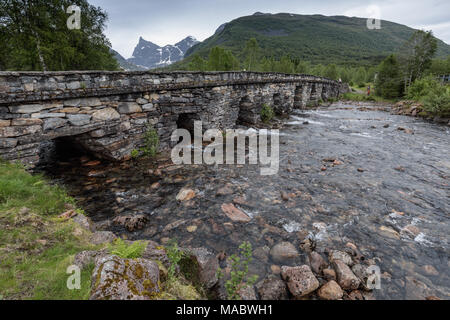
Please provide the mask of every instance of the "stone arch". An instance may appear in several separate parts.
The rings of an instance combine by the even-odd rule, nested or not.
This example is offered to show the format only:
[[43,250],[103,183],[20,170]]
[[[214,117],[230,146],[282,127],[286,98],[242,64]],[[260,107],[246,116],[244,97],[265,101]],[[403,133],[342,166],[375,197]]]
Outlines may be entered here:
[[239,112],[238,117],[237,124],[255,124],[257,123],[259,119],[259,115],[256,109],[255,104],[250,96],[251,95],[244,95],[239,101],[238,106],[239,104]]

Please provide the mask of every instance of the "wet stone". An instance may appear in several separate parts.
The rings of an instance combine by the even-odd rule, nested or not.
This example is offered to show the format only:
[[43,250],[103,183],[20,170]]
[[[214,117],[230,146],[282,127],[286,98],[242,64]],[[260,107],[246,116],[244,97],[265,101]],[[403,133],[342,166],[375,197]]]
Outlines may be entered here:
[[287,286],[294,297],[300,298],[309,294],[315,291],[319,286],[319,282],[312,272],[309,266],[305,265],[298,267],[289,267],[283,266],[281,270],[281,274],[283,279],[287,282]]
[[299,254],[296,248],[289,242],[283,242],[274,246],[270,251],[270,255],[273,261],[277,262],[284,263],[291,261],[299,256]]

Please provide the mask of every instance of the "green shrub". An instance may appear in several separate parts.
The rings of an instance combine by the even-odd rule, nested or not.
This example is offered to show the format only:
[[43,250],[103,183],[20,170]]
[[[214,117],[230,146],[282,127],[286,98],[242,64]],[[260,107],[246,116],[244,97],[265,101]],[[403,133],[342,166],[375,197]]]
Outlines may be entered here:
[[440,85],[438,81],[436,81],[433,77],[429,77],[431,76],[420,79],[419,79],[413,82],[411,86],[408,88],[406,96],[407,99],[412,100],[419,101],[425,96],[432,90]]
[[120,238],[118,238],[111,244],[109,249],[111,254],[116,255],[124,259],[134,259],[142,257],[143,254],[147,246],[147,243],[143,241],[136,241],[131,244],[126,243],[125,241]]
[[176,269],[184,255],[184,252],[180,250],[177,243],[175,239],[172,239],[166,247],[166,253],[169,260],[170,264],[168,271],[168,279],[170,280],[175,279]]
[[268,123],[269,122],[274,118],[275,114],[273,108],[266,104],[264,104],[261,110],[261,119],[264,123]]
[[147,129],[144,139],[145,143],[145,147],[141,150],[145,156],[155,157],[157,155],[159,148],[160,143],[159,138],[159,136],[156,129],[155,130],[152,126],[148,126]]
[[440,83],[432,77],[430,76],[420,79],[416,80],[408,89],[406,97],[411,100],[420,101],[424,106],[424,110],[429,114],[437,116],[450,116],[450,88]]
[[424,97],[421,100],[424,106],[424,110],[432,115],[446,117],[450,117],[450,89],[443,86],[438,87],[432,90]]
[[[233,254],[229,259],[231,266],[231,279],[226,281],[225,285],[227,292],[228,298],[231,300],[240,300],[241,298],[239,292],[246,287],[253,286],[259,277],[255,275],[248,278],[248,267],[252,260],[252,245],[248,242],[243,242],[239,248],[239,255]],[[221,278],[224,276],[222,270],[219,269],[219,277]]]

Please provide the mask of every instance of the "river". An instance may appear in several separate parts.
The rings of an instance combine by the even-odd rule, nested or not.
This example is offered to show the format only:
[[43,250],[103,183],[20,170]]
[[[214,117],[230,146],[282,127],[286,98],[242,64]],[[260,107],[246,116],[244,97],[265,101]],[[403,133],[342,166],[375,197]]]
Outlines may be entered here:
[[[259,275],[261,279],[272,272],[270,267],[276,263],[271,260],[268,250],[281,241],[292,242],[298,249],[307,242],[319,252],[335,249],[344,250],[346,243],[354,243],[362,255],[380,267],[382,274],[381,290],[375,290],[374,294],[377,299],[412,299],[432,295],[445,299],[450,299],[449,258],[450,219],[450,127],[430,123],[411,117],[392,115],[375,106],[339,103],[309,111],[297,111],[284,121],[284,126],[280,132],[280,170],[278,175],[262,177],[258,166],[175,166],[162,156],[158,161],[139,160],[121,164],[103,162],[95,166],[86,155],[66,153],[40,169],[53,180],[65,186],[100,229],[113,231],[132,240],[149,239],[164,243],[170,238],[176,238],[181,246],[206,247],[216,252],[234,253],[243,241],[249,241],[255,251],[255,258],[250,267],[250,273]],[[149,220],[142,229],[131,232],[112,222],[117,216],[143,214]],[[235,206],[253,219],[245,224],[232,222],[221,209],[222,205],[235,202]],[[188,201],[176,201],[176,196],[183,187],[195,190],[195,197]],[[306,253],[300,249],[300,255],[292,264],[306,263]]]

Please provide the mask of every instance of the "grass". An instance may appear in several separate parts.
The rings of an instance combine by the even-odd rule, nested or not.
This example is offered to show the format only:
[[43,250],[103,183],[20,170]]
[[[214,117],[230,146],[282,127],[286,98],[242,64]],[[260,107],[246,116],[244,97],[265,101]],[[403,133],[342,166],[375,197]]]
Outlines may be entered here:
[[89,236],[88,231],[84,230],[70,220],[65,221],[57,217],[64,212],[67,204],[73,205],[74,201],[62,188],[50,185],[42,176],[29,174],[21,165],[0,161],[0,262],[0,295],[5,299],[68,300],[75,299],[88,299],[90,290],[90,276],[93,266],[84,270],[81,275],[81,290],[68,290],[66,284],[69,276],[66,272],[67,267],[71,265],[76,254],[84,250],[92,250],[96,248],[88,242]]
[[395,102],[395,100],[389,100],[372,94],[368,97],[367,94],[355,93],[351,92],[353,93],[346,93],[341,96],[341,100],[345,100],[361,102]]

